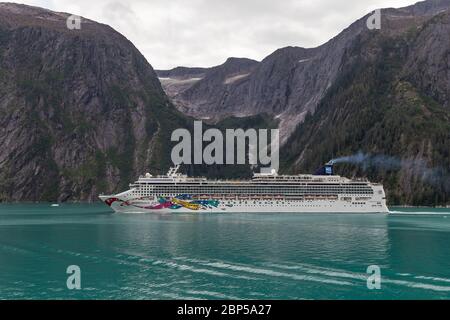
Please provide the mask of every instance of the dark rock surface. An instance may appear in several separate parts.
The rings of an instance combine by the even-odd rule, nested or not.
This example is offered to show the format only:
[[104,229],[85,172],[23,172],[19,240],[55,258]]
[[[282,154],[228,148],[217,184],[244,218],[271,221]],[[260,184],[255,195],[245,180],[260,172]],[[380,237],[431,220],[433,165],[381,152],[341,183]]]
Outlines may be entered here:
[[68,30],[66,20],[69,15],[23,5],[0,4],[0,147],[0,200],[12,201],[65,200],[93,200],[101,192],[111,192],[123,189],[140,174],[152,170],[159,172],[167,170],[167,130],[185,119],[169,102],[153,69],[131,42],[108,26],[82,19],[81,30]]

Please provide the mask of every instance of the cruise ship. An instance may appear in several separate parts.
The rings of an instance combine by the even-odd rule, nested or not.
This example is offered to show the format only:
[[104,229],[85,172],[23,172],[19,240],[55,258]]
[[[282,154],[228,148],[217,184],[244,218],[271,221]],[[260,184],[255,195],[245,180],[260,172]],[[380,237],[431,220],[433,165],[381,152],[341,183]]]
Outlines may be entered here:
[[212,180],[202,177],[191,177],[178,173],[179,166],[171,168],[166,175],[154,176],[148,173],[130,186],[130,190],[114,195],[99,195],[100,199],[116,212],[125,213],[192,213],[201,212],[222,213],[227,212],[286,213],[388,213],[383,185],[360,179],[350,179],[333,174],[333,166],[330,162],[313,175],[278,175],[274,170],[269,174],[254,174],[253,178],[248,180]]

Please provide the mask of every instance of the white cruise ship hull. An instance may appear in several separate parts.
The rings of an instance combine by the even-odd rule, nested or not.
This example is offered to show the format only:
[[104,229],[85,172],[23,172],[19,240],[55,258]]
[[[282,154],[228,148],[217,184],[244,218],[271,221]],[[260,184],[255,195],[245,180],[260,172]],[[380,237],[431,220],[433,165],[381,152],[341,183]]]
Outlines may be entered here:
[[[373,213],[378,213],[387,214],[389,211],[386,205],[378,205],[377,202],[364,204],[353,204],[346,201],[336,201],[332,202],[326,201],[278,201],[278,203],[273,203],[273,201],[256,201],[256,203],[250,201],[246,204],[242,204],[241,201],[234,201],[214,207],[210,206],[203,206],[196,210],[182,207],[176,209],[164,208],[151,209],[150,207],[155,206],[155,202],[145,201],[134,202],[117,200],[110,204],[111,209],[118,213],[151,213],[155,214],[184,213],[281,213]],[[113,196],[101,196],[102,202],[115,197]]]

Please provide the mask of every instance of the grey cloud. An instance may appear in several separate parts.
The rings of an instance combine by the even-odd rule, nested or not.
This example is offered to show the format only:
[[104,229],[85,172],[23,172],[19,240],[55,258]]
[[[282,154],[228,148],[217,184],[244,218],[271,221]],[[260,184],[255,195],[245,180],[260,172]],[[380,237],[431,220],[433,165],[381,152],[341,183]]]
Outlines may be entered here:
[[278,48],[289,45],[293,46],[312,47],[322,44],[337,34],[357,19],[368,13],[371,9],[379,7],[400,7],[417,2],[413,0],[286,0],[281,1],[269,0],[143,0],[79,0],[75,2],[67,0],[52,1],[48,0],[31,0],[18,2],[45,7],[52,10],[74,13],[110,25],[131,40],[141,51],[155,68],[170,68],[181,65],[190,66],[210,66],[222,63],[230,56],[245,57],[260,60]]

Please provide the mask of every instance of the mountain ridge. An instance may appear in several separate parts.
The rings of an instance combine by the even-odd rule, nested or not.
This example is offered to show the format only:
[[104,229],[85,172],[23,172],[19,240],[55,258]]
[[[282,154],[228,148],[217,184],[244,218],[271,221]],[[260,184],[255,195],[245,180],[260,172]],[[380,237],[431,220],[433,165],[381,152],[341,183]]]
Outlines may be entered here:
[[[450,32],[450,12],[445,12],[438,15],[423,26],[394,37],[385,33],[366,34],[359,39],[347,53],[345,70],[320,103],[315,113],[308,116],[304,123],[297,127],[283,151],[283,169],[290,172],[310,170],[318,162],[328,161],[330,156],[346,156],[362,152],[371,155],[388,156],[396,162],[395,166],[384,166],[377,163],[363,162],[358,165],[346,163],[337,166],[337,173],[347,176],[366,176],[373,181],[380,181],[385,185],[389,204],[431,205],[447,205],[450,200],[450,110],[448,106],[448,77],[445,66],[449,58],[450,38],[443,42],[441,37]],[[433,73],[435,81],[432,86],[427,80],[426,73]],[[421,48],[434,48],[438,45],[441,49],[430,54]]]
[[[206,109],[211,114],[211,118],[216,122],[228,116],[248,116],[263,112],[271,115],[281,120],[280,126],[283,144],[298,124],[302,122],[308,113],[313,112],[331,85],[337,78],[340,71],[342,57],[353,41],[362,33],[375,32],[367,29],[366,22],[371,12],[353,23],[327,42],[315,48],[289,47],[278,49],[261,61],[257,67],[247,76],[245,83],[227,84],[223,83],[220,87],[214,86],[214,94],[206,84],[212,80],[203,78],[185,85],[181,91],[173,90],[167,93],[177,107],[186,114],[195,117],[199,117],[204,114]],[[446,0],[429,1],[419,2],[414,5],[398,9],[388,8],[382,10],[382,32],[394,34],[404,32],[413,25],[419,25],[440,12],[450,8],[450,1]],[[216,99],[219,94],[223,99]],[[199,87],[205,88],[202,92]]]
[[0,4],[0,132],[0,142],[3,148],[0,157],[0,200],[11,201],[39,201],[94,200],[100,192],[117,192],[124,188],[138,175],[149,170],[164,172],[169,167],[170,145],[169,127],[186,127],[186,118],[171,105],[164,92],[153,68],[131,42],[108,26],[83,19],[80,30],[68,30],[66,20],[69,15],[29,6],[12,4]]

